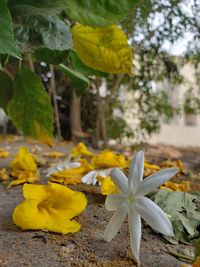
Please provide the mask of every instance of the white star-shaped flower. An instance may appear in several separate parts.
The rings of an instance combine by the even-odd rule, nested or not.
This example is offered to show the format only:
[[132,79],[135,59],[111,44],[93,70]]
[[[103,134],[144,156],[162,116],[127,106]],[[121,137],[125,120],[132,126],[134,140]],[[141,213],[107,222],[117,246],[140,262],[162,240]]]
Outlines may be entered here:
[[94,170],[93,170],[83,176],[81,180],[82,180],[82,182],[86,184],[90,184],[95,185],[97,182],[97,178],[98,176],[105,177],[109,176],[114,168],[106,168],[108,169]]
[[63,161],[59,161],[56,165],[45,170],[46,176],[47,177],[48,177],[53,173],[68,169],[72,168],[76,168],[81,166],[81,163],[79,162],[72,162],[71,159],[71,155],[70,155]]
[[173,236],[173,229],[170,221],[165,213],[161,209],[161,208],[148,198],[144,196],[164,183],[172,177],[178,172],[178,168],[172,168],[164,169],[151,175],[143,180],[144,162],[144,155],[143,151],[139,151],[136,155],[132,162],[128,178],[125,175],[120,169],[115,168],[111,173],[111,177],[119,192],[120,193],[107,196],[105,204],[107,209],[115,212],[107,226],[104,233],[104,239],[108,242],[114,238],[122,224],[127,214],[128,214],[128,220],[130,235],[131,248],[134,256],[139,265],[140,261],[139,258],[141,235],[141,217],[155,230],[167,236]]

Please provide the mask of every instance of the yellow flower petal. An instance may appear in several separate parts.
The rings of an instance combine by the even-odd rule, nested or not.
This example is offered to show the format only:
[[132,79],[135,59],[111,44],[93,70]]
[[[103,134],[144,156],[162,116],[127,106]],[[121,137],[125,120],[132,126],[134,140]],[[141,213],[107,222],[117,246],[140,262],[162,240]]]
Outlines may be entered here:
[[[73,217],[77,216],[81,211],[85,209],[87,201],[85,196],[83,193],[74,191],[64,186],[54,183],[48,183],[52,186],[51,187],[52,196],[48,199],[53,200],[53,204],[57,204],[57,206],[55,205],[55,208],[63,210],[65,210],[66,217],[72,218]],[[62,202],[61,200],[62,198]]]
[[61,152],[57,151],[52,151],[45,153],[42,155],[48,157],[53,158],[60,158],[65,157],[65,154]]
[[81,166],[76,168],[71,168],[54,173],[51,174],[50,179],[52,181],[62,183],[66,185],[69,184],[75,185],[76,184],[81,183],[81,179],[85,173],[87,173],[90,169],[89,165],[87,161],[88,160],[83,159],[81,161],[80,159]]
[[178,167],[180,170],[180,172],[183,172],[184,166],[182,161],[180,160],[173,161],[169,160],[165,161],[160,164],[160,167],[165,168]]
[[45,210],[39,210],[38,207],[38,201],[35,199],[26,199],[26,200],[19,204],[15,209],[13,213],[13,221],[15,224],[19,226],[23,229],[44,229],[45,224],[46,220],[46,215],[47,215]]
[[10,164],[10,167],[15,170],[25,170],[36,171],[37,169],[36,161],[34,156],[30,153],[28,148],[26,147],[20,147],[18,152],[17,154]]
[[65,234],[70,232],[72,233],[76,232],[81,228],[80,224],[73,220],[71,220],[72,218],[80,213],[85,209],[87,204],[87,200],[84,194],[72,190],[64,186],[52,183],[47,184],[49,185],[33,185],[25,184],[23,190],[25,200],[20,204],[16,207],[13,213],[13,220],[15,224],[19,226],[23,229],[36,229],[47,230],[51,231]]
[[25,199],[33,199],[37,200],[38,203],[43,201],[49,197],[50,197],[51,193],[51,188],[49,186],[45,185],[37,185],[25,184],[23,187],[23,195]]
[[[117,192],[117,189],[115,185],[111,179],[110,177],[107,177],[103,179],[99,178],[101,179],[101,194],[104,195],[109,195]],[[98,180],[100,179],[98,178],[97,178]]]
[[14,180],[9,183],[7,187],[7,191],[10,187],[15,186],[26,183],[26,179],[24,178],[25,179],[15,180]]
[[181,183],[175,183],[170,181],[166,181],[168,182],[164,182],[166,183],[160,187],[163,189],[169,189],[173,191],[187,192],[190,191],[190,182],[188,181],[184,181]]
[[105,27],[97,27],[85,26],[80,24],[76,24],[72,29],[73,39],[73,44],[76,51],[81,60],[87,65],[93,68],[104,72],[113,73],[131,73],[132,65],[132,55],[130,46],[128,44],[127,38],[124,32],[116,25],[109,26]]
[[98,155],[93,157],[91,161],[91,165],[93,169],[108,168],[113,167],[117,167],[126,168],[128,165],[128,163],[123,155],[117,155],[117,154],[113,152],[108,150],[104,150]]
[[156,171],[160,170],[160,167],[157,165],[151,164],[145,161],[144,164],[144,168],[147,168],[152,170],[156,170]]
[[0,171],[0,181],[4,181],[9,179],[9,176],[6,169],[4,168],[3,167]]
[[72,157],[75,158],[81,156],[93,156],[93,153],[87,149],[87,148],[81,141],[77,146],[73,147],[72,152]]
[[8,158],[10,156],[10,152],[6,149],[2,148],[0,148],[0,158]]
[[12,170],[9,174],[15,178],[15,180],[10,182],[7,188],[8,189],[12,186],[14,186],[26,183],[33,183],[39,181],[39,175],[37,171],[30,171],[24,170],[26,171],[20,170]]
[[[77,222],[74,220],[70,220],[64,216],[62,211],[59,212],[55,209],[49,209],[48,220],[47,219],[44,228],[50,230],[48,231],[56,232],[64,234],[69,233],[74,233],[78,231],[81,227],[81,225]],[[50,217],[49,215],[50,213]]]

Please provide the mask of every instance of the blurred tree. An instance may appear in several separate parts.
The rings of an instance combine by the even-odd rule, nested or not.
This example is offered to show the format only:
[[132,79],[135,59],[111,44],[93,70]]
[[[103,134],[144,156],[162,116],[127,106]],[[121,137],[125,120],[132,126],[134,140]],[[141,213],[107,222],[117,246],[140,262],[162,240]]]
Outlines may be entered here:
[[[9,32],[9,45],[5,46],[0,44],[0,61],[3,72],[7,74],[14,80],[17,71],[21,66],[18,61],[21,52],[24,59],[24,64],[41,76],[45,85],[54,100],[54,109],[61,119],[62,136],[66,138],[73,137],[92,139],[93,144],[97,144],[99,140],[103,140],[106,147],[109,138],[120,138],[124,136],[131,136],[139,133],[145,136],[151,134],[159,128],[160,120],[164,115],[169,120],[177,110],[169,104],[168,95],[164,92],[155,93],[153,86],[157,82],[169,79],[173,87],[184,80],[179,73],[179,68],[177,58],[169,55],[165,48],[189,34],[192,37],[185,54],[182,58],[183,63],[188,60],[197,67],[199,66],[199,41],[200,37],[199,28],[199,19],[200,3],[196,0],[145,0],[135,1],[131,0],[107,1],[79,1],[61,0],[57,1],[43,0],[39,2],[30,0],[14,0],[8,1],[0,0],[0,3],[4,9],[5,20],[10,27]],[[84,64],[72,48],[73,43],[71,29],[76,21],[86,25],[102,27],[118,22],[126,33],[133,52],[133,75],[121,74],[107,74],[101,70],[96,70]],[[128,91],[133,93],[135,97],[133,109],[137,111],[137,117],[139,121],[138,128],[133,132],[128,126],[124,118],[125,109],[124,98]],[[107,65],[115,65],[111,60],[107,60]],[[32,76],[38,86],[41,90],[36,77]],[[12,35],[12,21],[15,39]],[[5,34],[2,26],[0,34]],[[65,63],[56,68],[52,67],[60,64]],[[53,120],[48,116],[49,123]],[[76,12],[79,8],[83,12]],[[14,84],[18,88],[19,82]],[[29,129],[31,122],[29,126],[23,129]],[[44,122],[48,119],[42,118]],[[106,36],[105,40],[111,36]],[[26,80],[21,78],[21,82]],[[58,111],[56,106],[58,102]],[[57,120],[57,129],[59,125]]]

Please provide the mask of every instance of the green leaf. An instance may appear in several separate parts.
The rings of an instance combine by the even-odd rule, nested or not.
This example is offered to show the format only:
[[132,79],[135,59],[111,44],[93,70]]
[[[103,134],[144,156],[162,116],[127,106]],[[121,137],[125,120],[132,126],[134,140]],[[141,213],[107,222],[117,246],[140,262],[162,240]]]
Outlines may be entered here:
[[83,24],[94,26],[106,26],[114,24],[118,24],[123,18],[127,16],[130,11],[137,5],[138,1],[139,0],[97,0],[99,1],[92,0],[63,0],[66,6],[67,10],[66,9],[67,14],[70,18]]
[[83,74],[88,76],[92,76],[107,77],[108,75],[107,73],[96,70],[89,67],[82,62],[78,56],[74,51],[71,51],[69,57],[70,55],[71,62],[72,60],[72,65],[75,70]]
[[52,50],[56,50],[60,51],[69,50],[72,45],[72,38],[69,24],[66,20],[62,20],[59,15],[59,12],[53,8],[48,6],[44,6],[36,7],[32,5],[16,5],[12,6],[11,10],[16,23],[14,30],[18,45],[23,52],[26,52],[34,50],[43,46]]
[[[157,191],[153,197],[153,200],[168,214],[173,226],[175,235],[174,240],[179,241],[186,243],[190,242],[190,239],[199,236],[198,228],[200,224],[200,210],[195,202],[200,200],[198,196],[183,192],[171,191],[163,189]],[[166,237],[165,238],[171,242],[173,239]]]
[[78,96],[82,95],[89,86],[90,82],[84,75],[78,72],[73,70],[62,64],[60,64],[58,69],[62,71],[71,81],[73,86],[76,91],[76,93]]
[[38,61],[42,61],[47,63],[56,65],[61,63],[65,61],[68,57],[68,51],[64,51],[52,50],[45,47],[43,47],[38,49],[34,52],[34,56]]
[[63,10],[64,6],[63,4],[57,1],[53,0],[42,0],[38,1],[32,0],[8,0],[8,6],[11,11],[14,12],[15,12],[17,7],[17,9],[21,8],[22,9],[24,5],[29,5],[40,8],[52,9],[51,12],[54,11],[56,13],[57,13]]
[[25,136],[30,136],[49,145],[51,145],[53,141],[53,111],[50,99],[43,85],[39,76],[32,72],[23,68],[17,75],[15,79],[13,87],[14,91],[14,94],[8,105],[8,112],[9,116],[17,128],[22,131]]
[[7,110],[7,108],[8,102],[11,98],[13,94],[13,84],[11,79],[5,72],[1,71],[0,72],[0,107],[4,109],[5,113]]
[[14,37],[12,25],[12,19],[8,8],[5,0],[0,0],[0,54],[6,54],[10,55],[19,59],[21,59],[21,56],[18,50],[17,49]]

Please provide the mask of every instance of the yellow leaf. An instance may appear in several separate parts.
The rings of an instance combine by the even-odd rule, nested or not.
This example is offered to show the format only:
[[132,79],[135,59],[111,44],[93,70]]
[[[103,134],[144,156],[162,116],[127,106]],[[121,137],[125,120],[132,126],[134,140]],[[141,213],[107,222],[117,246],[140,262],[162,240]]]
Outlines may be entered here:
[[87,65],[93,68],[104,72],[113,73],[131,73],[132,67],[132,55],[130,46],[128,45],[127,38],[124,32],[116,25],[105,27],[97,27],[85,26],[80,24],[76,24],[72,29],[74,47],[78,55],[83,62]]
[[10,164],[10,167],[14,170],[23,170],[36,171],[37,169],[36,160],[34,156],[30,153],[28,147],[20,147],[18,152],[17,154]]
[[81,225],[77,222],[71,219],[81,213],[86,207],[87,203],[87,199],[83,193],[74,191],[64,186],[52,183],[47,184],[49,185],[33,185],[25,184],[23,188],[23,193],[25,200],[16,207],[13,213],[13,220],[15,224],[23,229],[35,229],[48,230],[54,232],[66,234],[67,233],[75,233],[80,229]]
[[51,147],[52,147],[53,143],[53,136],[52,136],[48,133],[46,132],[45,128],[36,121],[35,120],[34,127],[35,125],[34,130],[35,128],[33,135],[34,133],[34,138],[35,138],[39,141],[48,145]]

